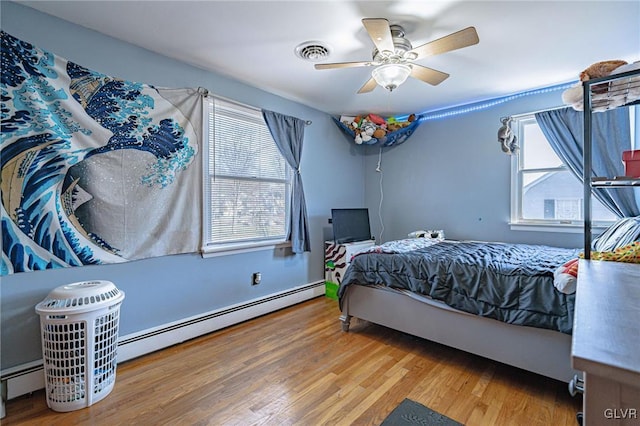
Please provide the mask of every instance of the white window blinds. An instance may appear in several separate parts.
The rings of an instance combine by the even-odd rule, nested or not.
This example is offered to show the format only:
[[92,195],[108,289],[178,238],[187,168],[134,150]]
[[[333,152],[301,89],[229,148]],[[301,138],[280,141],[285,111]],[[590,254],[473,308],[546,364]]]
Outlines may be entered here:
[[248,243],[273,240],[282,241],[286,238],[289,195],[289,167],[279,151],[265,123],[260,110],[219,98],[212,98],[208,104],[208,112],[205,119],[209,142],[208,151],[205,203],[205,246]]

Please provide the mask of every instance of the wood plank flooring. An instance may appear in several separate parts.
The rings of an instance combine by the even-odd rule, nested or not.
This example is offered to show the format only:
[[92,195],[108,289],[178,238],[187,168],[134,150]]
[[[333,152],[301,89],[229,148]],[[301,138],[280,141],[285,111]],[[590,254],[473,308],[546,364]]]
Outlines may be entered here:
[[327,425],[378,425],[405,398],[410,398],[466,425],[576,425],[575,415],[581,406],[580,398],[569,396],[566,384],[376,325],[353,319],[350,332],[341,332],[337,303],[323,296],[292,307],[118,365],[115,387],[107,397],[87,408],[66,413],[57,413],[47,408],[44,390],[9,401],[2,425]]

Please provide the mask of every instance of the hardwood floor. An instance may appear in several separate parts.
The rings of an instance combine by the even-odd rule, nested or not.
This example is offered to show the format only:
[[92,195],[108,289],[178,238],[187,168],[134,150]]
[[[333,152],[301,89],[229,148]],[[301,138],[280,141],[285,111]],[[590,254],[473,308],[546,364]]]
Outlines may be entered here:
[[353,320],[350,333],[341,332],[337,302],[321,297],[118,365],[115,387],[107,397],[87,408],[66,413],[57,413],[47,408],[44,390],[9,401],[3,425],[162,425],[378,425],[405,398],[410,398],[466,425],[576,425],[575,415],[581,406],[580,398],[569,396],[566,384],[363,321]]

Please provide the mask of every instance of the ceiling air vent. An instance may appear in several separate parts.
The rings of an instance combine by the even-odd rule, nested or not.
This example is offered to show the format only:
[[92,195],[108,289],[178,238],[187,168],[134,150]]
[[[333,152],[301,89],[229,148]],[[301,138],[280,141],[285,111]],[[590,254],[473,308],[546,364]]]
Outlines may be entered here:
[[328,47],[317,41],[309,41],[299,44],[295,49],[296,56],[300,57],[302,59],[314,62],[321,61],[328,58],[330,51]]

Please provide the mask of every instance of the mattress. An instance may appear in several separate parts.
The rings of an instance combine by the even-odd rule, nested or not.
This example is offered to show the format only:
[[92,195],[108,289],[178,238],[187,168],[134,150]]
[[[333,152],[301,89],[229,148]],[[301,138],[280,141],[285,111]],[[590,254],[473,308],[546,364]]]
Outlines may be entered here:
[[553,271],[567,261],[578,256],[580,250],[538,245],[514,244],[491,242],[463,241],[419,241],[425,239],[407,239],[381,245],[356,254],[344,276],[338,292],[339,301],[349,285],[379,285],[407,291],[439,301],[457,310],[495,319],[508,323],[549,329],[571,334],[572,330],[575,295],[568,295],[560,292],[553,286]]

